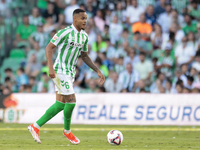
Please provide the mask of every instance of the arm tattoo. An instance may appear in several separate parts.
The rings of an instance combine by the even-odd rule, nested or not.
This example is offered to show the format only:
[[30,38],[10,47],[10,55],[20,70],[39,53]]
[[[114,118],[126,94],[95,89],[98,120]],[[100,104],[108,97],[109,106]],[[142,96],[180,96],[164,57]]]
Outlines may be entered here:
[[89,58],[91,57],[89,57],[87,52],[81,52],[81,57],[84,62],[92,69],[96,72],[99,70],[92,60]]

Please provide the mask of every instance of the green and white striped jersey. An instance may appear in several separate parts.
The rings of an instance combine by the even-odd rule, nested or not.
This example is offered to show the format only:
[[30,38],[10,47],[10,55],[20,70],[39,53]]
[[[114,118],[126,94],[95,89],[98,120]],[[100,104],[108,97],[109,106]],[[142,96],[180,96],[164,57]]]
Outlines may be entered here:
[[58,54],[54,64],[54,69],[56,73],[59,73],[68,75],[72,77],[75,77],[76,66],[77,62],[80,52],[81,51],[87,52],[88,50],[87,44],[88,42],[88,36],[85,31],[81,30],[80,32],[75,28],[73,24],[70,26],[69,26],[66,28],[58,31],[51,40],[51,43],[58,47]]

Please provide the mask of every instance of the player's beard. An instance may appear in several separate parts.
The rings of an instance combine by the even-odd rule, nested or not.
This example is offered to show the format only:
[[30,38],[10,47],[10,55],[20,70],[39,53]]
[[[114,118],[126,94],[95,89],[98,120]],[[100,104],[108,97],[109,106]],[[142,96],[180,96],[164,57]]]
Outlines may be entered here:
[[81,28],[81,30],[85,30],[85,28]]

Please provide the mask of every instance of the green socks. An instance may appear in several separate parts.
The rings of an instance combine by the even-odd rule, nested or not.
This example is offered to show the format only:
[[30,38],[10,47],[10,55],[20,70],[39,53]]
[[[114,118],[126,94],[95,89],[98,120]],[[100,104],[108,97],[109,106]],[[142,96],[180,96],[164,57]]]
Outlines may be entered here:
[[35,127],[39,129],[42,126],[48,121],[52,118],[58,113],[64,109],[64,129],[66,130],[70,130],[71,120],[72,113],[75,106],[75,103],[65,103],[65,104],[61,102],[57,101],[50,107],[49,107],[43,116],[35,123],[34,124]]
[[64,112],[64,129],[66,130],[70,130],[71,120],[72,113],[75,106],[75,103],[65,103]]
[[49,106],[49,110],[48,108],[47,110],[43,116],[35,123],[40,127],[43,125],[52,118],[58,113],[63,110],[66,106],[64,103],[57,101],[50,107]]

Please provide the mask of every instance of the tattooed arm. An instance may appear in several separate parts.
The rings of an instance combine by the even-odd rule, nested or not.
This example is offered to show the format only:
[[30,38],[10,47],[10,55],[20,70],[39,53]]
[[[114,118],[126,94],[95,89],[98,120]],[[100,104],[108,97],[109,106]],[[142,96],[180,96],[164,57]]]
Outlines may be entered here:
[[51,78],[55,78],[55,72],[53,68],[53,64],[52,60],[53,54],[53,50],[56,46],[50,42],[47,46],[45,51],[46,51],[47,62],[48,64],[49,71],[49,75]]
[[88,52],[83,52],[82,50],[81,55],[81,57],[84,62],[92,69],[96,72],[97,72],[98,75],[100,79],[100,83],[103,84],[105,81],[105,77],[104,76],[94,63],[88,55]]

